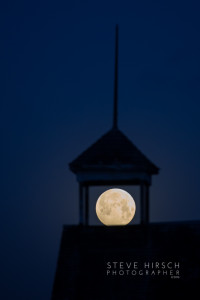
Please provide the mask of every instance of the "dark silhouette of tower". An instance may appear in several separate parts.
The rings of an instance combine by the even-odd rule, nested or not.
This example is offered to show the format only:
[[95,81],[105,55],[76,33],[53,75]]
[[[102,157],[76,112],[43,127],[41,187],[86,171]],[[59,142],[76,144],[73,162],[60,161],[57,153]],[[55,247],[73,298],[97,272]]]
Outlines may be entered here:
[[149,220],[149,188],[151,184],[151,176],[159,173],[159,168],[154,165],[118,128],[118,26],[116,26],[115,62],[114,83],[114,98],[113,121],[113,125],[110,131],[109,131],[99,139],[72,162],[70,164],[71,171],[74,172],[79,183],[79,207],[80,217],[79,221],[81,225],[89,225],[89,217],[88,213],[89,209],[89,186],[110,185],[140,185],[141,223],[144,224],[148,224]]
[[[158,174],[159,169],[137,149],[133,143],[118,129],[117,108],[118,64],[118,27],[116,27],[115,69],[114,92],[114,103],[113,128],[103,136],[70,164],[70,168],[76,175],[79,184],[80,224],[75,226],[64,225],[63,229],[59,254],[52,293],[52,300],[134,300],[179,299],[183,298],[194,299],[199,292],[200,266],[199,256],[200,250],[200,222],[155,223],[149,224],[149,189],[152,175]],[[96,185],[139,185],[141,189],[141,224],[132,226],[79,226],[89,224],[88,208],[89,204],[89,187]],[[135,263],[139,267],[135,269],[128,268],[126,264]],[[156,267],[162,263],[170,268],[165,269]]]

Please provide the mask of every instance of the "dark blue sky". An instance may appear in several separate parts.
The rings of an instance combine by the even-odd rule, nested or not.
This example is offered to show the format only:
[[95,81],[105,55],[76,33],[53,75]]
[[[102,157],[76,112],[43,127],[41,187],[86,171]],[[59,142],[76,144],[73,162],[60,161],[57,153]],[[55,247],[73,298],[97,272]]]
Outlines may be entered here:
[[[153,162],[161,168],[160,175],[154,177],[151,192],[151,202],[150,217],[153,222],[164,221],[195,220],[200,218],[199,161],[200,145],[199,133],[200,125],[199,111],[200,107],[200,20],[199,16],[200,6],[198,1],[106,1],[4,1],[0,8],[1,52],[0,58],[1,82],[1,111],[2,145],[1,149],[2,165],[0,218],[1,222],[1,279],[3,299],[29,299],[46,300],[50,298],[61,234],[63,224],[76,224],[78,220],[78,192],[75,176],[68,170],[68,163],[110,128],[112,123],[114,57],[114,36],[115,24],[119,23],[119,127]],[[93,209],[99,190],[93,189],[91,194]],[[134,188],[132,192],[137,204],[138,191]],[[96,216],[92,213],[92,223]]]

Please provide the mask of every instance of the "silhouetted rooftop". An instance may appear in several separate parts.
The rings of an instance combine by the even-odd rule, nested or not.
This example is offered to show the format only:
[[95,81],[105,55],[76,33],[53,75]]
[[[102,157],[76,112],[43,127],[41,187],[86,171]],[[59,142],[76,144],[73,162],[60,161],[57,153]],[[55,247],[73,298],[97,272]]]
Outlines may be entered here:
[[[111,227],[103,226],[64,226],[62,236],[58,261],[52,295],[52,300],[77,300],[81,299],[94,300],[130,300],[134,299],[138,300],[177,299],[195,299],[199,292],[200,264],[199,258],[200,236],[200,221],[195,222],[186,222],[151,224],[147,226],[138,225],[126,226],[115,226]],[[171,268],[166,275],[161,273],[167,269],[160,268],[160,274],[146,276],[138,274],[134,276],[122,276],[119,274],[111,274],[107,275],[107,262],[138,262],[139,270],[145,263],[170,262],[170,266],[175,262],[179,264],[179,275],[171,274]],[[111,272],[116,271],[113,267]],[[157,268],[152,268],[156,272]]]
[[73,161],[69,165],[71,170],[75,173],[79,171],[84,171],[95,170],[99,171],[104,170],[118,170],[138,172],[145,172],[151,174],[158,174],[159,168],[148,159],[118,128],[113,128],[105,134],[93,144]]

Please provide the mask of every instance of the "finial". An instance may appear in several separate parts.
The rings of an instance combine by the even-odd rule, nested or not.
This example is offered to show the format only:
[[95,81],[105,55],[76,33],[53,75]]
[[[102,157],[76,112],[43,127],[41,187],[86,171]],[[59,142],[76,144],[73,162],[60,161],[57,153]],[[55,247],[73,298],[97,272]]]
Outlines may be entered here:
[[114,103],[113,120],[113,128],[117,128],[118,122],[117,118],[118,118],[118,86],[118,25],[116,25],[116,32],[115,49],[115,67],[114,84]]

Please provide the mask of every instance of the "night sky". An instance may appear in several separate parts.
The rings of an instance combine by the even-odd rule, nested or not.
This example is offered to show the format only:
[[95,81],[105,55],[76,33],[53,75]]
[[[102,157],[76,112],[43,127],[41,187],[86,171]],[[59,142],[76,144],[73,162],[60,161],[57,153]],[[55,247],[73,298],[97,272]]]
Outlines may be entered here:
[[[199,16],[200,6],[198,1],[177,1],[173,0],[155,1],[43,1],[13,1],[1,2],[0,13],[1,46],[0,53],[1,87],[0,91],[1,107],[1,115],[0,119],[2,132],[1,142],[1,207],[0,211],[1,229],[1,298],[5,300],[9,299],[32,300],[49,300],[51,293],[63,224],[78,224],[78,187],[74,175],[69,171],[68,164],[102,135],[112,127],[115,24],[119,23],[119,127],[147,157],[160,167],[160,174],[153,177],[150,198],[150,218],[152,222],[169,221],[183,221],[200,219],[199,157],[200,149],[199,131],[200,127],[200,20]],[[94,188],[91,193],[92,210],[100,190]],[[96,215],[91,212],[91,223],[96,223]],[[137,202],[138,189],[131,190]]]

